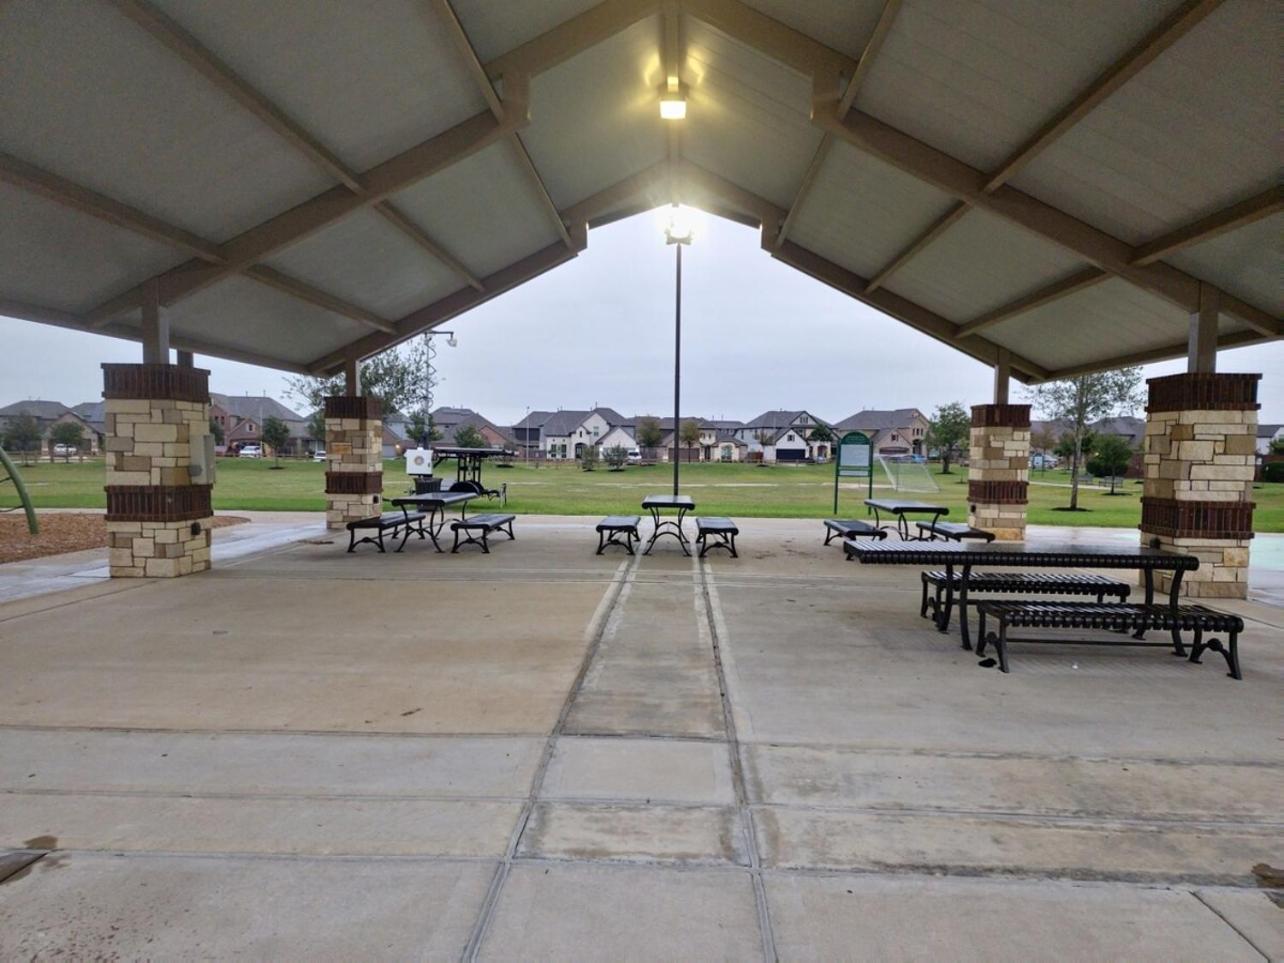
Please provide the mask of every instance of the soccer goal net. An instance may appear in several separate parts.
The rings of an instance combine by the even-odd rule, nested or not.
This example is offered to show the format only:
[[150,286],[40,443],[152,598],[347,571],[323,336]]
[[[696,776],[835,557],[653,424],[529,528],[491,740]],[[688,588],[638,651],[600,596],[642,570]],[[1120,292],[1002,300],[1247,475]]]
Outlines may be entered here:
[[938,492],[939,487],[932,476],[926,463],[915,461],[911,456],[883,456],[879,455],[878,459],[892,488],[897,491],[912,492]]

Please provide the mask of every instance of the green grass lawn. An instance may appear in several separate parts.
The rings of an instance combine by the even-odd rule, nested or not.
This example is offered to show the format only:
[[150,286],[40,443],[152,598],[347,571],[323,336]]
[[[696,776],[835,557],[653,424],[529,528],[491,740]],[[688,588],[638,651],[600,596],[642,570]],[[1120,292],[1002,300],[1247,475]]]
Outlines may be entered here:
[[[757,466],[730,464],[682,465],[682,488],[697,501],[699,513],[749,517],[826,517],[832,514],[833,466]],[[510,509],[517,513],[596,515],[637,511],[643,495],[671,491],[672,466],[631,466],[621,472],[585,472],[573,465],[529,467],[518,464],[508,470],[488,465],[482,478],[491,487],[507,482]],[[216,509],[324,511],[324,464],[283,460],[281,470],[273,470],[271,461],[219,459],[214,496]],[[1125,482],[1122,496],[1110,496],[1094,486],[1081,488],[1080,505],[1088,511],[1073,513],[1055,510],[1069,503],[1067,472],[1032,472],[1028,520],[1037,524],[1136,527],[1140,519],[1140,484]],[[40,464],[21,469],[37,508],[105,508],[102,461]],[[1255,488],[1255,528],[1262,532],[1284,532],[1284,484],[1263,484]],[[906,497],[943,502],[950,507],[950,519],[966,517],[966,471],[957,469],[952,475],[933,475],[941,490],[933,494],[901,493]],[[384,497],[395,497],[409,487],[401,461],[386,462]],[[840,514],[862,515],[864,490],[852,484],[841,493]],[[17,505],[14,489],[7,484],[0,488],[0,508]],[[875,479],[875,495],[895,495],[880,472]],[[454,463],[446,462],[437,469],[446,480],[454,478]]]

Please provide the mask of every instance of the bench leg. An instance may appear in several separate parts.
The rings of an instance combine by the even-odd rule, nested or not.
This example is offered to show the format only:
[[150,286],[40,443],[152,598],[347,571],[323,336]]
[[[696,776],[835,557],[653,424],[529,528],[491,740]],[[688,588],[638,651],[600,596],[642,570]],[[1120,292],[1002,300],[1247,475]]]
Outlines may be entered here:
[[[407,523],[404,527],[404,533],[400,544],[395,551],[399,554],[404,548],[406,543],[413,531],[410,525]],[[393,535],[395,538],[396,532],[394,528]],[[421,538],[423,537],[421,532]]]
[[458,552],[459,544],[459,536],[460,532],[457,528],[454,532],[454,542],[451,551],[452,555],[453,554]]
[[975,651],[978,658],[983,656],[988,642],[990,641],[989,633],[987,633],[987,614],[983,611],[978,609],[978,638]]
[[1205,649],[1220,653],[1225,659],[1229,669],[1228,675],[1237,680],[1242,680],[1242,674],[1238,658],[1237,647],[1237,632],[1228,632],[1228,643],[1224,644],[1218,639],[1214,638],[1206,643],[1202,641],[1202,630],[1196,630],[1189,659],[1191,663],[1202,664],[1200,657]]
[[827,533],[824,541],[824,545],[827,546],[831,543],[832,539],[836,533],[833,530],[827,529]]
[[386,553],[384,542],[384,530],[380,528],[377,535],[377,543],[380,553]]
[[928,587],[927,572],[921,574],[921,588],[922,586],[920,609],[920,617],[928,618]]
[[595,555],[602,555],[605,547],[605,533],[598,531],[599,539],[599,544],[595,553]]
[[1007,625],[1005,621],[1000,621],[998,635],[996,641],[996,646],[999,658],[999,663],[1000,669],[1004,674],[1009,673],[1009,668],[1006,645],[1007,637]]
[[354,553],[356,541],[355,536],[355,529],[349,529],[350,541],[347,551],[349,553]]
[[[515,540],[515,535],[513,531],[513,522],[511,521],[507,523],[507,530],[506,532],[510,540]],[[503,531],[502,527],[500,531]]]

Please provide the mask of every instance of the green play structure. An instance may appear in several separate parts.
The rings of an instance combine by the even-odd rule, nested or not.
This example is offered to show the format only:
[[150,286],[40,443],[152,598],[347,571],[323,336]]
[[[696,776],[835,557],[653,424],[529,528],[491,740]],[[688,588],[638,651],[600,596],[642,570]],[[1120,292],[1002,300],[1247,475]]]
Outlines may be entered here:
[[[38,533],[38,520],[20,473],[17,467],[2,447],[0,447],[0,468],[5,474],[0,479],[0,485],[8,481],[13,483],[17,491],[21,505],[26,514],[30,533],[34,535]],[[0,512],[16,510],[17,506],[1,509]]]

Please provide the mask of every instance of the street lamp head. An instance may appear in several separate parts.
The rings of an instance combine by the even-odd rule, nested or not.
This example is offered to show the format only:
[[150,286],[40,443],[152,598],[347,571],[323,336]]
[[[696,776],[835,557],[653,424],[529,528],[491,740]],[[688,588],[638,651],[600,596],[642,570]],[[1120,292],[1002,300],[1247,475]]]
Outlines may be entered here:
[[448,346],[453,348],[457,346],[458,342],[457,339],[453,333],[451,333],[448,338],[447,341]]
[[694,228],[690,210],[683,206],[675,204],[671,209],[664,231],[667,245],[680,244],[689,245],[694,237]]

